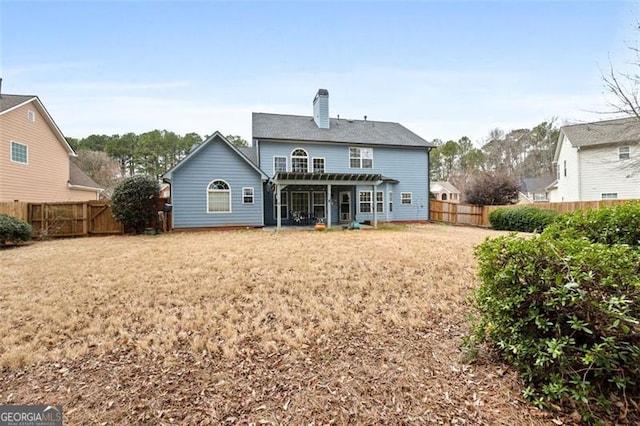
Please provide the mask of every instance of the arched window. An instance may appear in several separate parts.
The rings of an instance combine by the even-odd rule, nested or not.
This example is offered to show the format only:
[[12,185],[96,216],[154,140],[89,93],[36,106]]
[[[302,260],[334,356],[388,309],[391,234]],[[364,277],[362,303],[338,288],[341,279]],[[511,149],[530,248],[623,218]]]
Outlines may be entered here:
[[207,189],[207,213],[231,213],[231,190],[229,184],[223,180],[215,180],[210,182]]
[[444,201],[448,200],[447,199],[447,193],[442,193],[441,198]]
[[308,154],[304,149],[298,148],[293,150],[291,154],[291,164],[292,172],[304,172],[304,173],[308,172]]

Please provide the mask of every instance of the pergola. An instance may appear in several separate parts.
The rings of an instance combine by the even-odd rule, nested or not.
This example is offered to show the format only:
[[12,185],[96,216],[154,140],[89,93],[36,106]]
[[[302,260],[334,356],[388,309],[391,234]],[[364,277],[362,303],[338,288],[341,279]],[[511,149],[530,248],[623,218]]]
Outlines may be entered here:
[[[327,228],[331,228],[331,206],[330,197],[332,185],[340,186],[349,185],[371,185],[375,195],[375,187],[386,181],[394,181],[391,179],[385,178],[379,174],[353,173],[318,173],[296,172],[277,172],[271,180],[274,185],[276,190],[277,216],[277,228],[280,229],[282,224],[281,201],[281,190],[290,185],[324,185],[328,188],[326,192],[327,196],[326,204],[327,206]],[[377,228],[377,210],[374,205],[372,209],[373,215],[373,225]]]

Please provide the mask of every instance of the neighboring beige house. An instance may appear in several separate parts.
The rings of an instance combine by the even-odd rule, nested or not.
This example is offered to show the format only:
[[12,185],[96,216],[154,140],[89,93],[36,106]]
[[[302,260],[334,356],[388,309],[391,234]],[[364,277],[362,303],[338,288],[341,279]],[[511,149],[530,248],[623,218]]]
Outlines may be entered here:
[[611,120],[566,126],[561,128],[554,159],[558,178],[546,188],[551,202],[587,201],[606,199],[640,199],[640,121],[637,117]]
[[440,181],[435,181],[430,183],[430,192],[434,194],[437,200],[446,201],[456,203],[460,203],[461,193],[455,186],[448,182]]
[[0,94],[0,201],[10,201],[15,200],[31,202],[81,201],[99,199],[102,188],[70,161],[70,157],[76,154],[37,96]]

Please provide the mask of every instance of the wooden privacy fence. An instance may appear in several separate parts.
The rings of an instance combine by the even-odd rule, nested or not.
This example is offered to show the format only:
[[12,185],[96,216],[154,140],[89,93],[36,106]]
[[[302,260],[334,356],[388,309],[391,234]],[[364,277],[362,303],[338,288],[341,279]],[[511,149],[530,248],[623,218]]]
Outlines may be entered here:
[[24,221],[28,222],[28,203],[19,201],[0,201],[0,214],[3,214],[15,217]]
[[29,219],[35,236],[51,236],[62,237],[119,234],[125,233],[122,224],[111,215],[110,203],[103,201],[89,201],[84,202],[38,203],[29,203]]
[[[17,201],[9,202],[0,202],[0,213],[11,215],[31,224],[34,237],[75,237],[124,234],[125,230],[121,222],[115,219],[112,214],[110,202],[102,200],[94,200],[90,201],[38,203],[30,203]],[[157,210],[162,213],[155,218],[150,226],[155,229],[167,231],[171,213],[163,211],[165,204],[171,201],[167,198],[160,198]]]
[[589,209],[598,209],[628,202],[633,200],[605,200],[574,202],[544,203],[521,204],[517,205],[485,206],[478,206],[442,201],[430,199],[430,218],[432,221],[463,225],[490,226],[489,219],[489,214],[493,211],[502,208],[511,208],[525,206],[543,209],[553,210],[559,213],[563,213]]
[[465,225],[483,226],[488,225],[484,212],[484,208],[480,206],[456,203],[453,203],[433,199],[429,200],[430,206],[430,219],[433,221]]

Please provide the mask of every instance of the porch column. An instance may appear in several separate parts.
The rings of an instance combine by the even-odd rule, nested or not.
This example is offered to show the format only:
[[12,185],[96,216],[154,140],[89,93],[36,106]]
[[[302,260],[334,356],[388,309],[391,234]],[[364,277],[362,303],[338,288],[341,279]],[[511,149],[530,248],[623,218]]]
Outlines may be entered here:
[[327,194],[326,199],[327,207],[326,212],[327,210],[327,224],[326,222],[327,229],[331,227],[331,219],[332,215],[331,208],[331,184],[327,184]]
[[372,187],[372,199],[373,221],[373,225],[376,230],[377,228],[377,198],[376,187],[374,184]]
[[277,224],[277,230],[280,230],[281,228],[281,186],[280,184],[276,184],[276,196],[277,202],[276,200],[277,206],[276,212]]

